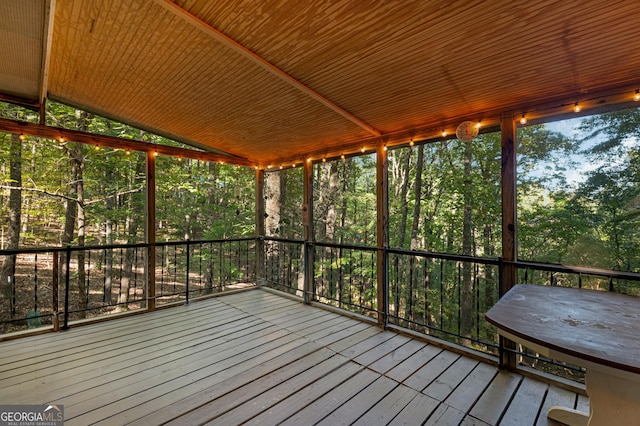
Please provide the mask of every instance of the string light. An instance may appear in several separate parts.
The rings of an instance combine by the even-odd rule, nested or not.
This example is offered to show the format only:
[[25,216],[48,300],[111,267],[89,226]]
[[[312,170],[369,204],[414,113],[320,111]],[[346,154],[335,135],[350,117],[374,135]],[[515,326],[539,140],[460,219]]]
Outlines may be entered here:
[[447,133],[445,129],[443,129],[441,133],[441,135],[443,138],[447,136]]
[[385,145],[383,145],[383,151],[387,152],[385,151],[387,151],[387,146]]
[[578,113],[578,111],[579,113],[582,109],[578,102],[577,101],[574,105],[574,112]]
[[296,163],[292,163],[292,167],[295,168],[296,167]]
[[326,161],[326,157],[323,157],[322,160],[323,163],[327,162]]
[[59,136],[58,140],[60,141],[58,142],[64,142],[64,140],[65,140],[63,136]]
[[343,154],[342,153],[340,158],[343,160],[345,160],[345,155]]
[[312,162],[312,158],[310,156],[308,159],[307,157],[307,162],[310,163]]
[[23,141],[27,138],[26,137],[24,134],[20,134],[18,138]]
[[94,149],[95,151],[99,151],[100,150],[100,146],[99,145],[95,145]]
[[414,146],[414,142],[412,138],[409,143],[409,146],[412,147]]
[[527,118],[526,118],[524,113],[523,113],[521,118],[520,119],[520,123],[521,125],[525,125],[527,122]]
[[125,153],[128,157],[131,153],[131,151],[127,149],[125,152]]
[[640,89],[636,89],[633,99],[635,101],[640,101]]
[[362,147],[361,148],[361,152],[364,153],[365,153],[366,149],[364,146]]

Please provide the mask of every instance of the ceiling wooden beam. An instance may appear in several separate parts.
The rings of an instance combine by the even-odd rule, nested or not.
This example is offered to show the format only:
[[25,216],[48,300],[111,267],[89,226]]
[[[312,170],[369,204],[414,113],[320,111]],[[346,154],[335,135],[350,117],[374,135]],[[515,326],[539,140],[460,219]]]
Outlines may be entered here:
[[54,20],[56,0],[46,0],[44,6],[44,20],[42,54],[40,76],[40,82],[39,101],[42,106],[47,96],[49,73],[50,55],[51,51]]
[[78,131],[31,123],[0,118],[0,131],[30,136],[59,140],[88,144],[96,146],[143,152],[154,152],[158,154],[190,159],[236,165],[251,166],[257,165],[250,160],[213,153],[155,144],[127,139]]
[[40,109],[40,105],[41,105],[38,101],[19,97],[3,93],[0,93],[0,102],[4,102],[14,104],[38,112]]
[[375,136],[381,136],[381,132],[313,90],[293,77],[255,53],[210,25],[191,14],[170,0],[156,0],[157,3],[165,8],[178,17],[211,35],[217,40],[275,76],[317,101]]

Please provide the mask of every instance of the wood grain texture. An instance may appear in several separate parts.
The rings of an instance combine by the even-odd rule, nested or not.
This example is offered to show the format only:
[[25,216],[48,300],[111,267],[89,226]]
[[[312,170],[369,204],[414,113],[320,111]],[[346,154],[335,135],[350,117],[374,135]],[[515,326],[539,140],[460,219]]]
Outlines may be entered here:
[[550,286],[517,285],[502,297],[486,315],[487,320],[492,324],[528,341],[583,360],[633,373],[640,374],[640,340],[638,336],[637,327],[640,320],[640,299],[633,297],[611,292]]
[[[587,0],[582,2],[547,0],[518,4],[496,0],[452,2],[446,0],[390,2],[386,1],[294,2],[283,0],[162,1],[130,0],[72,0],[56,2],[53,26],[48,25],[39,2],[5,2],[0,6],[1,34],[0,94],[32,104],[44,96],[198,146],[227,152],[258,164],[302,162],[309,155],[337,155],[355,152],[362,143],[376,144],[378,131],[393,144],[406,143],[412,133],[420,139],[437,137],[444,125],[451,131],[464,119],[480,119],[497,124],[503,111],[540,118],[566,113],[574,102],[581,101],[587,108],[628,103],[638,83],[640,60],[636,31],[640,23],[640,2],[618,0]],[[42,75],[49,57],[48,78]]]
[[497,425],[501,418],[522,420],[519,425],[546,424],[539,413],[544,407],[578,401],[582,409],[589,401],[574,394],[512,373],[498,373],[494,367],[402,335],[382,330],[374,325],[300,303],[267,291],[258,289],[72,329],[63,333],[53,333],[0,343],[0,400],[8,404],[59,403],[65,406],[66,424],[129,424],[140,425],[169,424],[348,424],[434,424]]

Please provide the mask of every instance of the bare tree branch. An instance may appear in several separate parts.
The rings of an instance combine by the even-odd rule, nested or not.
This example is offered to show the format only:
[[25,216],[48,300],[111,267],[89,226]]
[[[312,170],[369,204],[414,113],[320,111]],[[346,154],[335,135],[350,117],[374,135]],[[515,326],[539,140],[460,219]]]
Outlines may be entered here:
[[[78,200],[76,198],[70,197],[62,194],[54,193],[44,190],[36,188],[30,187],[19,187],[7,185],[0,185],[0,189],[4,189],[25,191],[41,193],[49,196],[66,200],[76,202],[77,204]],[[141,188],[120,192],[119,192],[105,196],[105,197],[93,200],[85,201],[83,204],[84,207],[92,205],[98,203],[102,202],[108,199],[134,193],[142,192],[144,190]]]

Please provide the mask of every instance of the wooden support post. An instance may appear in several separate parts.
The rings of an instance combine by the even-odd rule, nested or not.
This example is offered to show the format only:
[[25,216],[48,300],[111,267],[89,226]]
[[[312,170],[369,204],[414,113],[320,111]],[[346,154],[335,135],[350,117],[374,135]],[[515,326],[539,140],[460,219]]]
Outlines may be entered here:
[[156,202],[156,172],[155,168],[156,162],[155,152],[151,151],[147,151],[146,160],[146,217],[145,238],[148,245],[146,262],[147,268],[146,272],[147,276],[147,310],[155,310],[156,285],[155,275],[156,257],[156,222],[155,218]]
[[[502,157],[501,180],[502,202],[502,258],[500,276],[501,276],[499,292],[500,296],[504,294],[516,284],[516,269],[512,262],[517,261],[517,240],[516,179],[516,125],[513,115],[511,113],[501,115],[501,135]],[[510,340],[500,337],[501,364],[510,369],[515,369],[517,363],[515,353],[516,344]]]
[[315,291],[314,284],[314,269],[315,255],[313,241],[314,243],[313,212],[313,163],[309,161],[304,162],[303,179],[303,195],[302,218],[304,229],[304,292],[303,296],[304,302],[308,304],[313,299],[313,295]]
[[388,233],[388,220],[389,216],[388,207],[388,159],[386,146],[383,141],[377,143],[376,158],[376,186],[377,230],[377,301],[378,323],[384,327],[388,325],[388,253],[387,251],[389,242]]
[[256,241],[256,255],[255,262],[256,286],[263,286],[265,283],[265,273],[264,269],[265,261],[265,247],[264,243],[265,229],[265,208],[264,185],[264,170],[256,169],[255,187],[255,219]]

